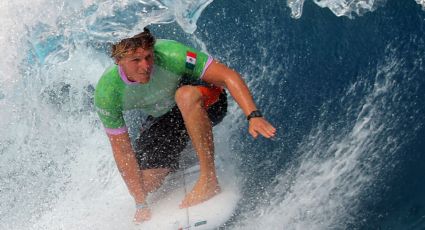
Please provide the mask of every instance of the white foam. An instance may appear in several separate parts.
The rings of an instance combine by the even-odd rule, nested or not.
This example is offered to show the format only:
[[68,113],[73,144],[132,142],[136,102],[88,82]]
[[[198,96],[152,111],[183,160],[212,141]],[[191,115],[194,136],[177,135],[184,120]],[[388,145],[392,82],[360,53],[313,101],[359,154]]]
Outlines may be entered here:
[[[374,196],[368,192],[373,190],[374,183],[380,180],[392,166],[391,160],[393,156],[407,139],[392,134],[393,130],[402,123],[401,118],[391,116],[387,111],[397,104],[396,99],[401,90],[399,84],[394,81],[395,77],[403,71],[402,62],[392,55],[390,50],[388,57],[379,65],[375,80],[371,85],[366,84],[368,76],[359,76],[359,80],[347,89],[345,96],[339,100],[342,106],[347,106],[339,119],[335,120],[335,124],[319,123],[305,140],[300,143],[297,150],[299,158],[290,164],[290,168],[280,173],[265,194],[258,198],[265,203],[257,206],[254,211],[243,214],[244,218],[237,224],[236,229],[259,229],[263,228],[278,229],[343,229],[352,224],[356,224],[362,213],[361,205],[363,195]],[[346,123],[354,116],[354,123]],[[360,98],[361,92],[369,92]],[[345,123],[344,127],[339,127],[338,123]],[[326,117],[326,107],[322,116]]]
[[[342,16],[346,16],[352,19],[356,15],[361,16],[368,12],[372,12],[385,3],[385,0],[313,0],[317,5],[323,8],[328,8],[338,17]],[[305,0],[288,0],[287,3],[288,6],[291,10],[291,17],[296,19],[300,18],[302,14],[302,10]]]
[[288,6],[291,10],[291,17],[297,19],[301,18],[302,14],[303,7],[304,3],[305,0],[287,0],[287,4]]
[[[0,194],[0,229],[132,229],[132,219],[134,204],[116,168],[107,138],[89,102],[91,93],[88,89],[94,85],[106,67],[112,63],[106,53],[95,49],[96,42],[108,42],[118,38],[109,31],[90,31],[90,26],[106,20],[117,12],[133,4],[142,4],[141,1],[107,1],[87,0],[83,1],[45,0],[37,0],[31,1],[18,0],[14,1],[1,1],[0,6],[0,17],[2,21],[2,29],[0,36],[0,48],[4,58],[0,59],[0,127],[2,131],[0,138]],[[150,23],[169,22],[169,14],[174,21],[177,13],[163,5],[160,1],[145,1],[147,6],[160,6],[157,11],[141,15],[134,27],[127,30],[118,31],[123,37]],[[193,13],[193,19],[184,14],[180,20],[188,20],[188,26],[192,25],[191,30],[196,27],[196,18],[210,1],[181,1],[181,8]],[[35,47],[47,44],[55,46],[49,52],[36,54]],[[52,37],[57,39],[54,43],[49,41]],[[191,6],[199,7],[192,10]]]
[[423,10],[425,10],[425,0],[414,0],[420,5],[421,5]]
[[337,16],[346,16],[351,18],[356,14],[360,16],[364,14],[365,13],[374,11],[380,5],[386,1],[382,0],[314,0],[314,2],[318,5],[323,8],[328,8]]

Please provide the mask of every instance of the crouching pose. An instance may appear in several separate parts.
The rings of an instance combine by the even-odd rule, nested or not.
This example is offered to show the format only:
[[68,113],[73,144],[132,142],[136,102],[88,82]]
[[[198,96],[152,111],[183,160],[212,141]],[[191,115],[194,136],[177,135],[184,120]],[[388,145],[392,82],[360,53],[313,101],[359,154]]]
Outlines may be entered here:
[[[112,56],[116,64],[106,70],[96,86],[95,99],[96,110],[109,138],[117,166],[136,204],[136,212],[133,220],[139,223],[150,219],[151,213],[146,201],[147,194],[158,188],[167,174],[178,168],[179,155],[189,140],[191,140],[200,164],[200,174],[197,182],[181,203],[180,208],[192,206],[207,200],[221,191],[216,175],[214,160],[214,149],[212,127],[224,118],[227,108],[226,88],[249,119],[249,133],[254,137],[260,135],[269,138],[275,135],[275,128],[263,118],[256,106],[246,85],[238,73],[204,53],[175,41],[169,40],[156,40],[146,27],[143,32],[133,37],[124,39],[112,46]],[[141,132],[133,148],[123,116],[125,110],[139,109],[148,115],[150,126]]]

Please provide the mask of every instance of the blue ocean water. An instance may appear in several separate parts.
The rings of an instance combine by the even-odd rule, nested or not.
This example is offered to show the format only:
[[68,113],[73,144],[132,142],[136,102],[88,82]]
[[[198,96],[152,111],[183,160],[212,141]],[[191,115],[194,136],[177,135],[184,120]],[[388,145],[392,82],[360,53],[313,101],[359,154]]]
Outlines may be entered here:
[[[247,124],[241,112],[233,102],[229,114],[217,132],[216,136],[226,136],[228,141],[217,145],[228,145],[231,151],[220,156],[234,162],[237,168],[242,198],[234,214],[225,225],[228,229],[425,229],[425,141],[424,117],[425,107],[425,12],[419,0],[387,1],[356,0],[274,1],[124,1],[76,1],[72,3],[38,0],[30,11],[18,3],[0,5],[7,31],[1,33],[1,39],[11,46],[5,50],[9,58],[1,62],[0,109],[0,126],[5,132],[0,135],[0,194],[0,229],[83,229],[115,229],[122,221],[119,216],[112,218],[114,210],[123,210],[119,202],[125,203],[129,195],[124,192],[105,137],[91,103],[93,88],[103,69],[111,63],[106,49],[112,42],[135,33],[148,24],[157,37],[179,40],[204,50],[241,73],[251,89],[257,104],[264,114],[278,129],[277,136],[270,141],[259,137],[256,141],[247,133]],[[111,215],[95,218],[98,212]],[[116,202],[110,199],[117,194],[125,194],[118,197]],[[300,8],[290,10],[291,4]],[[77,218],[84,221],[72,224]]]

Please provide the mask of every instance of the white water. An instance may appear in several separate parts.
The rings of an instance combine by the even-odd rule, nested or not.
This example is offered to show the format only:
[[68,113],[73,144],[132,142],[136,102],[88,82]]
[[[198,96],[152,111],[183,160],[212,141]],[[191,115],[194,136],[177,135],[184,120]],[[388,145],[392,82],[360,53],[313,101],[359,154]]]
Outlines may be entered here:
[[[347,89],[344,97],[324,106],[322,116],[323,122],[319,122],[307,137],[299,145],[297,150],[299,157],[292,163],[290,168],[280,172],[261,199],[263,204],[258,206],[252,211],[243,214],[243,218],[239,220],[236,229],[307,229],[344,229],[351,225],[356,226],[363,212],[361,205],[366,197],[379,198],[379,194],[374,193],[374,183],[378,183],[398,164],[393,160],[398,149],[408,141],[402,134],[393,132],[401,125],[403,117],[393,113],[394,107],[401,106],[400,98],[404,90],[394,78],[404,71],[403,62],[392,53],[392,49],[388,46],[388,54],[377,67],[378,71],[375,76],[358,76],[358,80]],[[338,119],[331,115],[333,123],[329,124],[328,112],[335,102],[345,110]],[[406,83],[413,76],[404,75]],[[345,124],[351,117],[355,118],[351,124]],[[371,85],[367,84],[369,78],[375,78]],[[363,97],[359,97],[360,92],[367,92]],[[403,105],[409,107],[413,105]]]
[[[0,47],[4,56],[0,61],[0,126],[3,132],[0,136],[0,229],[130,229],[133,203],[116,169],[107,140],[94,112],[87,107],[88,92],[85,87],[96,82],[102,72],[111,62],[104,52],[94,49],[90,43],[94,40],[105,41],[114,41],[120,37],[134,33],[150,22],[161,23],[178,22],[186,32],[192,32],[196,27],[196,17],[186,20],[177,13],[186,11],[169,11],[165,3],[146,1],[147,9],[136,21],[140,23],[124,30],[121,23],[112,20],[110,24],[100,23],[97,18],[104,22],[118,9],[122,9],[137,1],[123,1],[113,4],[109,1],[61,1],[35,0],[29,8],[28,1],[0,2],[0,11],[4,30],[0,33]],[[302,153],[298,163],[290,170],[281,174],[270,188],[269,204],[259,207],[251,213],[243,214],[249,218],[239,222],[240,229],[272,228],[282,226],[290,226],[296,229],[328,228],[340,224],[340,219],[349,220],[351,213],[356,211],[358,204],[350,201],[362,195],[362,188],[367,187],[377,178],[371,166],[382,167],[379,163],[381,155],[374,155],[377,137],[385,136],[392,123],[380,119],[383,104],[390,100],[387,95],[393,92],[396,99],[398,91],[391,79],[399,64],[397,60],[391,58],[378,67],[382,70],[376,77],[376,83],[361,103],[348,108],[347,114],[357,114],[357,119],[350,129],[334,133],[321,125],[300,145],[298,152]],[[36,54],[38,59],[29,64],[26,60],[28,51],[51,34],[63,35],[60,40],[61,49],[54,50],[48,55]],[[186,1],[180,4],[182,9],[200,9],[187,15],[198,16],[209,1],[190,2]],[[390,144],[400,140],[389,138],[387,145],[378,146],[390,154],[398,147]],[[346,100],[356,93],[358,88],[364,87],[360,81],[347,90]],[[223,127],[239,128],[231,117],[224,121]],[[225,157],[230,151],[219,143],[217,153]],[[233,130],[222,128],[216,131],[224,137]],[[370,154],[370,164],[361,165],[366,154]],[[38,33],[34,32],[39,22],[46,26]],[[97,3],[98,9],[89,10],[93,3]],[[106,30],[116,30],[112,36]]]
[[[132,35],[150,23],[169,23],[175,21],[187,32],[193,32],[196,28],[196,21],[202,11],[211,1],[161,1],[103,1],[87,0],[83,1],[39,0],[30,2],[17,0],[0,2],[0,13],[2,21],[2,30],[0,34],[0,46],[3,57],[0,61],[0,127],[3,132],[0,136],[0,229],[129,229],[135,226],[130,222],[134,211],[134,204],[116,168],[108,141],[91,105],[92,88],[106,67],[113,63],[103,50],[96,48],[96,44],[115,41],[122,37]],[[134,5],[145,5],[144,11],[137,13],[130,27],[112,17],[127,10],[131,11]],[[217,155],[230,155],[222,144],[217,149]]]
[[[368,12],[372,12],[378,8],[386,3],[386,0],[313,0],[315,4],[323,8],[327,8],[333,12],[338,17],[342,16],[346,16],[353,19],[355,15],[361,16]],[[291,11],[291,17],[298,19],[302,16],[303,7],[305,0],[287,0],[287,4]],[[421,5],[423,10],[425,10],[425,0],[414,0]]]
[[417,3],[421,5],[423,10],[425,10],[425,0],[415,0]]

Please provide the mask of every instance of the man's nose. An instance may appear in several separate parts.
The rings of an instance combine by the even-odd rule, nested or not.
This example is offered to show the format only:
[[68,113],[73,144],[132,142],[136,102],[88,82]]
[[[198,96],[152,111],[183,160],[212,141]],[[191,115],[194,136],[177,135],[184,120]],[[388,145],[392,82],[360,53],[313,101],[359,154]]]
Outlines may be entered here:
[[145,60],[142,60],[139,62],[139,66],[143,68],[143,69],[147,69],[151,68],[151,63],[149,61]]

